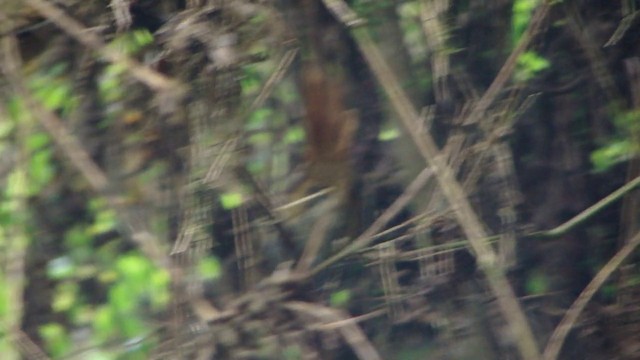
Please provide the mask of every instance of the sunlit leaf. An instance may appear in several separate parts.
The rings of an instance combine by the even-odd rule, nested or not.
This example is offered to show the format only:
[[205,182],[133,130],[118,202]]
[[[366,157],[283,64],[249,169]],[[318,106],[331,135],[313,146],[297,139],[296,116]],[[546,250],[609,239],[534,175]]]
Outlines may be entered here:
[[94,235],[104,233],[113,230],[117,224],[117,220],[115,211],[108,209],[100,211],[96,214],[94,222],[89,228],[89,233]]
[[150,269],[150,265],[149,261],[145,258],[141,256],[137,255],[124,255],[117,260],[116,267],[124,277],[147,280],[146,277],[148,274]]
[[398,128],[394,127],[390,127],[392,128],[385,129],[380,131],[378,135],[378,139],[381,141],[388,141],[393,140],[399,137],[400,135]]
[[550,67],[550,62],[533,51],[526,51],[519,56],[517,62],[517,66],[514,75],[514,79],[518,82],[525,82],[533,78],[540,72]]
[[153,43],[154,38],[150,31],[147,29],[137,29],[132,32],[133,39],[134,39],[136,44],[142,47],[150,44]]
[[242,194],[238,192],[228,192],[220,195],[220,201],[224,209],[228,209],[227,210],[235,208],[241,205],[243,200]]
[[351,293],[348,289],[344,289],[335,292],[331,294],[330,298],[330,302],[331,306],[336,307],[343,307],[347,305],[351,297]]
[[79,289],[77,283],[69,282],[64,282],[59,284],[56,288],[52,305],[52,309],[57,312],[66,311],[76,304]]
[[512,40],[514,45],[517,43],[526,29],[531,19],[534,9],[540,4],[540,0],[517,0],[513,2],[512,15]]
[[628,160],[632,155],[638,151],[636,144],[635,148],[633,144],[630,140],[614,140],[607,145],[596,150],[591,153],[591,160],[596,171],[604,171],[608,169],[612,166],[620,162]]
[[206,257],[199,261],[198,266],[198,273],[203,279],[207,280],[214,279],[218,278],[221,274],[221,265],[219,261],[215,257]]
[[154,271],[150,279],[151,301],[153,308],[157,310],[163,308],[168,305],[171,298],[170,291],[170,276],[168,272],[161,269],[156,270],[158,271]]
[[305,137],[305,133],[302,127],[300,126],[292,126],[287,129],[287,130],[284,137],[285,143],[290,144],[301,142]]
[[[109,292],[109,302],[117,312],[119,314],[132,314],[137,305],[137,298],[140,294],[140,287],[133,287],[127,284],[122,283],[118,283],[111,288]],[[144,284],[140,284],[141,287]]]
[[110,336],[117,331],[116,325],[114,319],[114,315],[113,308],[109,306],[102,306],[97,309],[93,322],[93,326],[100,340],[101,339],[106,339]]

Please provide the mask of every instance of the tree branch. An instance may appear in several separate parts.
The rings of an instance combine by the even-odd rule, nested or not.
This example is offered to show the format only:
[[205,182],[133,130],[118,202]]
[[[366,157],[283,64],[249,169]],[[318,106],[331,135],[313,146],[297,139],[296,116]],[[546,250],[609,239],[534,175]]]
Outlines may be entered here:
[[568,334],[573,327],[582,312],[588,303],[611,275],[623,262],[640,244],[640,231],[630,240],[626,244],[623,248],[619,250],[597,274],[577,298],[571,306],[566,312],[563,318],[558,325],[551,336],[544,351],[543,356],[543,360],[554,360],[558,358],[561,349]]

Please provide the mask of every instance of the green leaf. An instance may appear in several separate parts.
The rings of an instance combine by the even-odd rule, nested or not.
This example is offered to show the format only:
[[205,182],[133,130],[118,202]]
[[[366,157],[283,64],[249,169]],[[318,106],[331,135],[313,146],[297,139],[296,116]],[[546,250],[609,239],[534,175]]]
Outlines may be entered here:
[[610,143],[610,144],[592,152],[591,156],[591,160],[596,171],[604,171],[608,169],[612,166],[620,162],[628,160],[637,150],[629,140],[617,140]]
[[138,316],[123,316],[119,319],[120,325],[121,333],[128,338],[135,337],[142,335],[146,329],[143,323]]
[[71,343],[70,339],[64,328],[61,324],[55,323],[49,323],[39,327],[39,332],[45,343],[47,348],[54,357],[60,357],[66,353],[70,349]]
[[513,2],[512,15],[512,41],[514,46],[515,46],[528,26],[532,16],[534,9],[540,4],[540,0],[517,0]]
[[247,130],[257,130],[264,129],[267,125],[267,120],[272,116],[273,112],[270,108],[262,108],[253,112],[248,119]]
[[64,240],[66,246],[71,249],[75,249],[90,246],[92,242],[92,238],[84,227],[80,225],[76,225],[70,229],[65,233]]
[[345,289],[337,291],[331,294],[330,298],[330,302],[331,306],[336,307],[344,307],[347,305],[351,298],[351,294],[349,290]]
[[543,294],[548,292],[549,282],[547,276],[541,273],[532,273],[528,278],[525,284],[525,290],[527,294],[534,295],[538,295]]
[[46,95],[43,99],[39,99],[43,102],[44,106],[51,110],[55,110],[61,108],[71,97],[71,93],[70,89],[66,86],[62,84],[57,84],[57,86],[53,86],[45,93]]
[[550,62],[533,51],[526,51],[518,57],[516,69],[514,73],[514,77],[515,81],[520,82],[525,82],[531,79],[537,75],[542,71],[550,67]]
[[219,260],[214,257],[210,256],[204,258],[199,261],[197,269],[199,274],[202,279],[206,280],[210,280],[219,278],[222,272],[221,267]]
[[152,43],[153,43],[154,39],[153,35],[149,31],[148,29],[137,29],[132,32],[132,36],[135,41],[135,42],[139,47],[143,47]]
[[[17,198],[24,197],[28,195],[27,179],[25,172],[17,169],[10,173],[7,179],[6,192],[7,197],[12,198]],[[8,210],[14,212],[16,204],[12,204]]]
[[118,259],[116,263],[116,267],[123,277],[132,279],[136,281],[140,280],[147,281],[147,275],[149,274],[151,265],[148,259],[136,254],[131,254],[122,256]]
[[98,308],[95,314],[93,322],[93,328],[95,329],[98,339],[103,341],[109,338],[113,334],[117,332],[114,316],[114,311],[112,307],[104,305]]
[[77,283],[67,282],[63,282],[57,286],[55,292],[52,304],[52,309],[56,312],[61,312],[70,310],[76,304],[78,300],[78,296],[79,288]]
[[109,209],[105,209],[96,213],[94,223],[90,226],[88,230],[90,234],[94,235],[108,232],[116,228],[117,224],[117,219],[115,211]]
[[284,137],[285,143],[288,144],[298,143],[304,140],[305,136],[305,132],[301,126],[290,126],[287,130]]
[[239,207],[242,203],[243,199],[242,194],[238,192],[229,192],[227,193],[223,193],[220,197],[220,201],[224,209],[228,210]]
[[151,302],[154,309],[158,310],[166,307],[169,303],[171,298],[170,289],[170,276],[168,272],[159,268],[158,270],[154,271],[150,279],[150,288]]
[[55,170],[51,156],[52,154],[51,149],[43,149],[33,154],[29,160],[29,173],[31,181],[30,186],[30,193],[35,194],[39,192],[42,187],[49,183],[55,174]]
[[137,299],[140,295],[141,291],[140,287],[136,287],[120,282],[112,287],[109,291],[109,303],[118,314],[132,315],[137,306]]
[[392,127],[390,128],[381,130],[378,135],[378,140],[383,141],[388,141],[393,140],[399,137],[400,136],[400,132],[397,127]]
[[260,88],[261,84],[261,80],[259,75],[256,71],[251,71],[253,67],[248,67],[245,71],[244,75],[240,81],[241,86],[243,94],[249,94],[257,92]]
[[26,148],[31,151],[40,149],[49,144],[50,140],[49,136],[43,132],[38,132],[29,135],[26,140]]
[[7,312],[9,311],[9,301],[7,289],[4,276],[0,276],[0,318],[2,319],[6,319]]

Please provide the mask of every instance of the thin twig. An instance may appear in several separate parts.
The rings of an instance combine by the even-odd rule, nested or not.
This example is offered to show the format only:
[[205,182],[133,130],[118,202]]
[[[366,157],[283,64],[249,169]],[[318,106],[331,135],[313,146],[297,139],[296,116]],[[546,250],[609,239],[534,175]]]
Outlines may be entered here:
[[559,355],[563,344],[568,334],[574,325],[587,304],[612,274],[616,270],[617,270],[624,261],[640,244],[640,232],[638,232],[623,248],[619,250],[597,274],[577,298],[571,306],[566,312],[563,318],[558,325],[551,336],[544,351],[543,360],[555,360]]
[[[20,351],[23,356],[28,360],[50,360],[51,358],[25,333],[21,330],[17,330],[12,332],[10,339]],[[4,354],[5,356],[8,354]]]
[[110,5],[119,32],[126,31],[131,25],[133,21],[132,15],[130,11],[130,7],[131,5],[129,0],[111,0]]
[[337,330],[351,347],[353,351],[360,360],[380,360],[382,359],[372,344],[371,344],[362,330],[354,319],[342,314],[340,311],[315,304],[311,304],[302,302],[288,302],[283,305],[291,311],[309,315],[328,324],[338,326]]
[[609,205],[618,200],[631,191],[640,185],[640,176],[638,176],[617,190],[611,193],[596,203],[586,209],[571,219],[556,228],[546,231],[531,234],[530,237],[535,238],[556,238],[563,235],[590,218]]
[[308,271],[315,260],[322,247],[325,242],[325,237],[331,223],[335,218],[334,211],[330,211],[320,216],[312,226],[302,254],[295,268],[295,271],[300,272]]
[[426,184],[433,174],[429,168],[425,168],[413,181],[406,189],[374,222],[369,228],[365,230],[362,234],[343,249],[311,270],[310,273],[313,274],[317,273],[343,258],[370,244],[375,238],[375,234],[379,231],[401,211],[415,196]]
[[245,112],[241,118],[244,118],[258,109],[270,95],[275,87],[282,79],[287,72],[298,52],[298,49],[290,49],[283,55],[275,69],[266,81],[260,92]]
[[466,124],[474,123],[483,118],[487,110],[492,104],[499,93],[504,87],[511,77],[520,56],[529,46],[531,42],[539,31],[550,10],[550,0],[544,0],[543,4],[539,6],[535,13],[531,19],[527,28],[515,48],[511,53],[489,87],[470,112],[469,117],[463,122]]

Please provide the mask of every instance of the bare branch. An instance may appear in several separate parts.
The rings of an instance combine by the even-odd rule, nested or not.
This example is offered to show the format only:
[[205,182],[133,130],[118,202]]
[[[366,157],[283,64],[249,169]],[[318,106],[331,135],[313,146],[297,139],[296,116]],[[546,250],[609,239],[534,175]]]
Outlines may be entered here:
[[511,77],[514,70],[517,64],[517,60],[522,53],[528,48],[531,42],[540,29],[549,12],[551,1],[546,0],[539,6],[522,36],[516,47],[511,53],[489,87],[471,111],[469,117],[465,120],[465,124],[475,123],[480,119],[484,117],[485,113],[492,104],[499,93],[504,87]]
[[406,189],[374,222],[371,226],[342,250],[317,266],[311,270],[312,274],[317,273],[343,258],[368,245],[375,239],[375,235],[405,207],[426,184],[433,174],[429,168],[425,168],[413,181]]
[[288,302],[283,305],[290,310],[309,315],[335,327],[337,326],[340,333],[348,344],[349,344],[358,358],[364,360],[375,360],[382,359],[374,347],[369,341],[364,333],[357,323],[356,320],[343,315],[337,310],[318,305],[301,302]]
[[550,230],[532,234],[531,236],[535,238],[555,238],[563,235],[590,218],[596,214],[601,210],[619,199],[640,185],[640,175],[617,190],[611,193],[596,203],[584,210],[580,213],[556,228]]
[[619,250],[597,274],[577,298],[565,314],[565,315],[556,328],[550,338],[544,351],[543,356],[543,360],[554,360],[558,358],[561,349],[568,334],[574,325],[587,304],[615,270],[617,270],[624,261],[640,244],[640,231],[630,240],[626,244],[623,248]]

